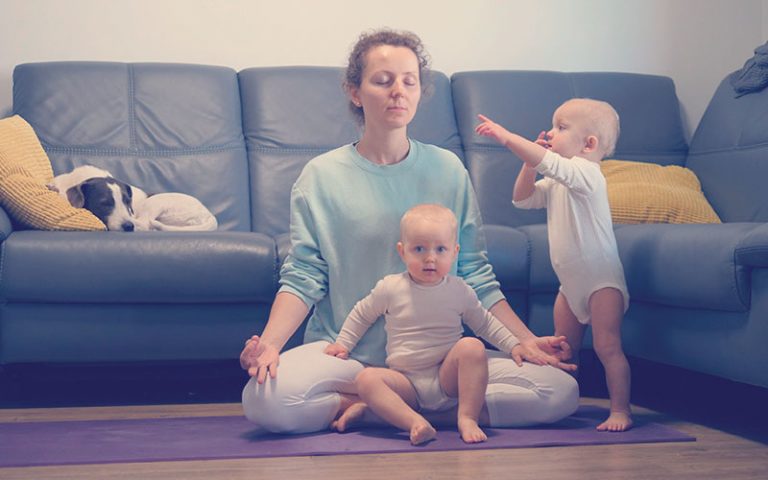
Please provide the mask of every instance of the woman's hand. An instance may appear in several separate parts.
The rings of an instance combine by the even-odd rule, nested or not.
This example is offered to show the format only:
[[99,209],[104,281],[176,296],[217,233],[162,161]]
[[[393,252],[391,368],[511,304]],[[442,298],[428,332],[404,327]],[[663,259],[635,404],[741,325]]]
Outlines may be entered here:
[[521,355],[525,360],[538,365],[551,365],[566,371],[576,371],[577,365],[565,362],[572,357],[571,349],[564,336],[545,336],[543,337],[532,337],[520,342],[522,349]]
[[240,355],[240,363],[242,368],[248,371],[249,376],[256,377],[259,384],[263,384],[266,379],[268,372],[271,378],[276,378],[279,361],[279,352],[277,348],[261,340],[259,336],[255,335],[246,341],[245,346]]
[[349,351],[339,343],[334,343],[329,345],[324,349],[324,353],[341,359],[349,359]]

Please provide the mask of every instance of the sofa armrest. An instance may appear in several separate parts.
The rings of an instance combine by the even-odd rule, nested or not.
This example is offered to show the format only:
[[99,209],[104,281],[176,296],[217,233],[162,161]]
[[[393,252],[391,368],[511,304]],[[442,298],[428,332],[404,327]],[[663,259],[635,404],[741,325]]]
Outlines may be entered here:
[[4,208],[0,207],[0,242],[2,242],[14,231],[13,226],[11,221]]
[[751,267],[768,267],[768,223],[764,223],[748,232],[738,245],[734,253],[736,263]]

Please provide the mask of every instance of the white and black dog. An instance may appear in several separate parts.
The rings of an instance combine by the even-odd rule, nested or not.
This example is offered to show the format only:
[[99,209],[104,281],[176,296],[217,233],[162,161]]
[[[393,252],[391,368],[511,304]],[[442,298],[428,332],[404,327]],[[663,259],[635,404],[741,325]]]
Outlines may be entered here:
[[108,171],[89,165],[85,165],[75,168],[72,172],[56,176],[48,185],[49,189],[55,191],[68,200],[71,205],[77,208],[84,208],[90,211],[106,225],[108,230],[132,231],[136,230],[137,222],[135,207],[147,198],[147,194],[139,188],[116,179]]
[[108,230],[129,231],[210,231],[218,229],[217,219],[197,198],[181,193],[161,193],[149,196],[141,189],[116,179],[108,171],[89,165],[83,165],[68,173],[56,176],[48,185],[49,189],[57,192],[76,208],[84,208],[90,211],[106,225]]

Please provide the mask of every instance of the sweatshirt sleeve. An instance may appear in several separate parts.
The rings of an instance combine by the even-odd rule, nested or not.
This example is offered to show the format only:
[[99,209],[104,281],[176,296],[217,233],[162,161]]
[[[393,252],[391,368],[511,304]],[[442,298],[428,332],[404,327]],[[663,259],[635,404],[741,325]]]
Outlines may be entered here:
[[302,299],[307,306],[311,307],[326,295],[328,286],[328,265],[321,254],[314,221],[311,209],[303,193],[298,185],[294,185],[291,192],[290,229],[291,249],[280,270],[280,292],[288,291]]
[[585,159],[578,157],[567,159],[552,151],[548,150],[540,163],[536,166],[536,170],[544,176],[562,184],[573,191],[582,194],[588,194],[593,192],[598,188],[600,180],[603,176],[598,165]]
[[357,302],[345,320],[336,341],[351,352],[366,332],[377,319],[387,311],[387,288],[386,279],[382,279],[376,285],[369,295]]
[[491,343],[492,345],[501,351],[510,354],[515,345],[520,343],[518,339],[490,312],[483,307],[480,303],[472,289],[468,287],[465,290],[466,304],[467,306],[462,316],[463,320],[472,330],[477,335]]
[[477,296],[485,307],[489,308],[499,301],[504,299],[499,283],[488,260],[486,242],[482,227],[483,222],[474,190],[469,179],[468,173],[464,169],[461,187],[461,197],[459,203],[459,209],[455,212],[459,221],[459,232],[458,239],[461,246],[458,257],[457,275],[475,290]]

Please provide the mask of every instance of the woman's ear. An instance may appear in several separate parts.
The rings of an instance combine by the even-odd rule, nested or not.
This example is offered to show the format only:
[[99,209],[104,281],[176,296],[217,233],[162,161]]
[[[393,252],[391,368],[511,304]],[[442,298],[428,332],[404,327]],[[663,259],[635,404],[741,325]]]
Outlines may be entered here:
[[355,87],[347,87],[347,93],[349,97],[351,102],[357,107],[361,107],[362,105],[360,99],[359,100],[358,89]]

